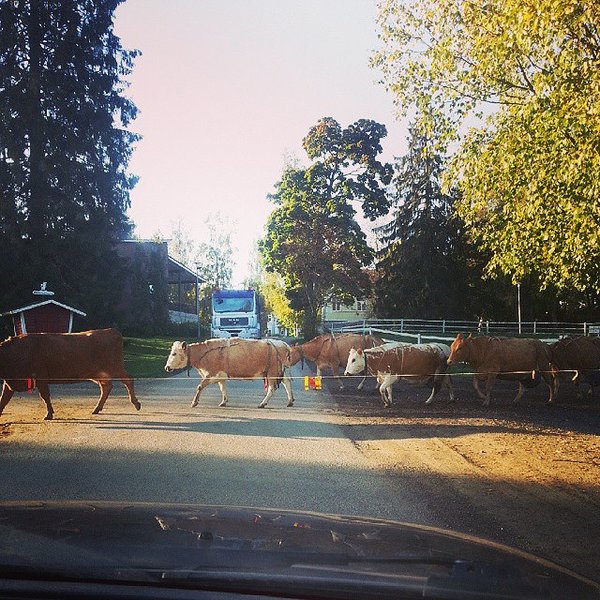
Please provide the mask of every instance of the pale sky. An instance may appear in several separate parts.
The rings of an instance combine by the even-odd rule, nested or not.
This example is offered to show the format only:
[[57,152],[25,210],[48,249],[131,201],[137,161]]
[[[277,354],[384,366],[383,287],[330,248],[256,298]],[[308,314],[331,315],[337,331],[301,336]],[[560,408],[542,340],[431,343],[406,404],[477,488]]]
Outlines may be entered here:
[[253,243],[263,235],[266,220],[273,207],[266,197],[280,178],[286,155],[306,160],[300,143],[312,125],[325,115],[335,118],[343,127],[361,118],[370,118],[388,126],[388,136],[384,141],[384,158],[388,160],[405,152],[406,127],[395,119],[392,96],[377,82],[379,74],[368,66],[369,57],[378,44],[375,21],[376,0],[126,0],[116,11],[115,30],[125,48],[142,50],[130,79],[129,94],[141,112],[130,128],[143,136],[130,162],[130,171],[141,178],[131,195],[132,205],[129,212],[139,237],[150,237],[159,231],[167,238],[173,222],[181,218],[199,241],[206,241],[204,224],[207,214],[219,212],[234,223],[235,256],[234,283],[239,284],[245,276]]

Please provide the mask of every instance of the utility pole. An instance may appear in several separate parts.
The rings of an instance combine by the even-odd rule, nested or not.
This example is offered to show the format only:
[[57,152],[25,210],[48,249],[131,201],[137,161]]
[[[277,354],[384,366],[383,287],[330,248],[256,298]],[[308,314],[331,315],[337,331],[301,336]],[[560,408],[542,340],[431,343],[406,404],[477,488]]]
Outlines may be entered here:
[[518,333],[521,334],[522,332],[521,306],[521,282],[517,283],[517,298],[518,320]]
[[199,302],[199,275],[198,271],[199,269],[199,263],[195,263],[196,271],[196,284],[195,288],[196,306],[197,330],[197,340],[200,341],[200,325]]

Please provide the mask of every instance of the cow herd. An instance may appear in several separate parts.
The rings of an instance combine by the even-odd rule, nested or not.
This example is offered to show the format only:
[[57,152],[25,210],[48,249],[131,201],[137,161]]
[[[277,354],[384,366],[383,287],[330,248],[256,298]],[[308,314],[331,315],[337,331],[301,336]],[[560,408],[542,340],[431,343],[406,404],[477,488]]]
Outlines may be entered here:
[[[166,372],[195,368],[202,377],[191,406],[197,406],[202,390],[210,384],[218,384],[221,391],[221,407],[228,402],[226,383],[228,379],[260,379],[264,381],[265,395],[258,408],[264,408],[279,385],[283,383],[290,408],[294,402],[289,368],[300,361],[309,360],[314,363],[319,377],[324,369],[331,369],[341,390],[344,385],[339,373],[342,368],[345,376],[362,376],[359,390],[367,376],[375,377],[384,406],[392,405],[392,385],[400,379],[419,384],[429,384],[433,387],[425,404],[430,404],[442,387],[446,385],[451,401],[454,395],[449,366],[459,363],[469,364],[473,377],[473,386],[485,405],[489,404],[492,387],[496,379],[508,379],[518,382],[517,402],[525,389],[544,381],[548,389],[548,403],[557,396],[560,378],[567,378],[579,385],[584,380],[592,388],[600,382],[600,337],[570,336],[550,345],[536,339],[457,335],[451,346],[439,343],[414,344],[401,342],[386,342],[377,336],[356,334],[324,334],[305,343],[291,346],[280,340],[213,339],[197,343],[173,342],[165,367]],[[135,394],[133,380],[124,368],[122,336],[115,328],[72,334],[36,334],[22,335],[0,342],[0,378],[4,381],[0,401],[0,415],[16,391],[37,389],[47,408],[46,420],[52,419],[54,413],[50,400],[49,383],[73,383],[85,380],[95,381],[100,388],[100,397],[93,413],[100,413],[112,388],[112,381],[117,378],[125,385],[131,402],[138,411],[141,406]],[[479,380],[485,380],[485,392],[480,391]]]

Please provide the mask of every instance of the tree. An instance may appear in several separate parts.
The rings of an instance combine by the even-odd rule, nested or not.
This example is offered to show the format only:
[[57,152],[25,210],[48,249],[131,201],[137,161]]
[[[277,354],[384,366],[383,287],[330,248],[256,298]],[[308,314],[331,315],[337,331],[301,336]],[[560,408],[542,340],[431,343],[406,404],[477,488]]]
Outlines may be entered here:
[[462,196],[456,207],[470,234],[489,256],[488,272],[509,274],[515,283],[529,276],[543,287],[552,288],[568,297],[574,290],[597,298],[600,291],[600,111],[600,5],[590,0],[566,0],[560,3],[531,0],[510,0],[483,2],[440,0],[411,1],[387,0],[380,9],[379,20],[384,47],[375,57],[373,64],[381,69],[403,112],[415,105],[421,110],[420,130],[430,132],[434,121],[443,124],[443,145],[458,137],[465,119],[472,119],[485,105],[495,107],[484,123],[466,136],[452,162],[451,180],[458,184]]
[[292,330],[302,322],[302,313],[293,309],[285,292],[285,286],[283,278],[278,273],[270,273],[266,272],[260,287],[261,294],[265,302],[265,309],[276,317],[279,324],[288,329]]
[[504,317],[507,311],[502,298],[511,294],[506,282],[495,284],[496,288],[504,287],[504,293],[489,294],[491,282],[482,280],[484,260],[467,240],[462,223],[456,216],[454,208],[459,195],[454,189],[448,193],[442,192],[441,182],[445,167],[445,158],[436,151],[435,139],[422,135],[414,125],[410,130],[408,153],[398,160],[394,180],[394,207],[391,220],[376,230],[382,248],[378,254],[376,290],[376,313],[386,317],[439,318],[477,318],[484,315],[488,318]]
[[112,322],[117,291],[120,286],[116,284],[114,242],[128,235],[131,228],[126,213],[135,178],[127,173],[127,166],[136,136],[125,129],[136,115],[134,104],[123,96],[125,85],[122,78],[130,72],[136,52],[125,51],[113,31],[113,12],[121,0],[16,0],[0,3],[0,195],[0,229],[8,255],[6,261],[0,261],[0,275],[9,292],[2,300],[11,303],[22,297],[42,280],[48,280],[55,291],[63,293],[88,312],[88,317],[97,324]]
[[268,219],[266,235],[260,247],[266,269],[280,274],[284,281],[287,296],[292,310],[303,312],[303,331],[306,338],[315,336],[320,311],[332,293],[347,299],[367,293],[370,287],[369,278],[362,268],[371,263],[373,255],[355,218],[356,211],[352,203],[360,203],[366,216],[372,219],[384,213],[388,205],[385,187],[390,183],[392,166],[379,162],[377,157],[381,150],[381,138],[387,134],[384,126],[369,120],[360,120],[344,129],[332,118],[323,118],[313,127],[303,141],[303,146],[312,162],[308,168],[287,167],[271,198],[277,206]]
[[[212,292],[216,289],[230,288],[233,268],[233,250],[231,241],[232,231],[232,225],[222,214],[218,213],[207,213],[204,223],[204,230],[209,236],[202,241],[196,241],[182,219],[173,224],[168,244],[169,248],[169,254],[192,270],[197,271],[204,282],[199,289],[199,307],[201,323],[209,329],[212,311],[211,300]],[[194,284],[187,289],[185,293],[188,298],[188,302],[195,302]]]

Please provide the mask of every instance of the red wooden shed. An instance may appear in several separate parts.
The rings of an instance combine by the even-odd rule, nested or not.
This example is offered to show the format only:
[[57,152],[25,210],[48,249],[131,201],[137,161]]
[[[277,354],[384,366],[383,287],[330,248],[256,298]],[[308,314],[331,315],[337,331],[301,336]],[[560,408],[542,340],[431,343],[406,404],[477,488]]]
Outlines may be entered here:
[[38,301],[26,306],[5,312],[2,316],[12,316],[15,334],[28,333],[71,333],[73,329],[74,314],[85,317],[86,313],[52,299],[44,299],[55,294],[47,290],[44,282],[39,290],[34,291],[33,294],[38,297]]

